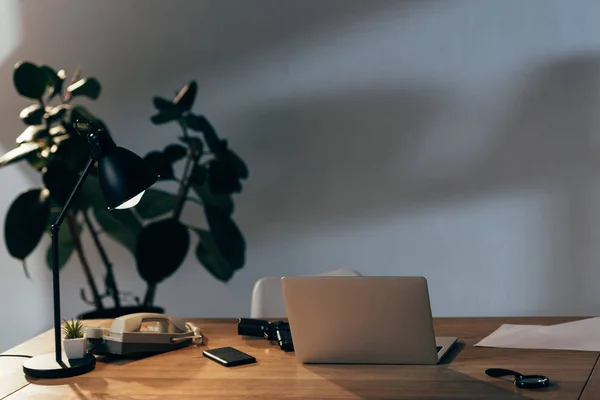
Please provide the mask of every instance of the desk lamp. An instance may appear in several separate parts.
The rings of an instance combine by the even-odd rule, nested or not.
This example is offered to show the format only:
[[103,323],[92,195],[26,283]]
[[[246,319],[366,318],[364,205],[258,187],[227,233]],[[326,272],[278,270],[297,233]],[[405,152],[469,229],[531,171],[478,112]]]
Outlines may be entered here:
[[106,200],[109,210],[122,209],[133,207],[139,202],[145,190],[157,181],[157,176],[141,157],[130,151],[116,145],[105,130],[96,126],[90,122],[76,121],[75,129],[79,135],[85,139],[90,151],[90,157],[73,190],[50,230],[52,242],[52,263],[54,318],[55,352],[30,358],[23,365],[24,374],[32,378],[52,379],[69,377],[84,374],[94,369],[96,361],[92,354],[86,354],[84,358],[78,359],[68,359],[62,355],[60,298],[58,256],[58,236],[60,227],[77,192],[81,188],[94,164],[97,163],[97,171],[101,189]]

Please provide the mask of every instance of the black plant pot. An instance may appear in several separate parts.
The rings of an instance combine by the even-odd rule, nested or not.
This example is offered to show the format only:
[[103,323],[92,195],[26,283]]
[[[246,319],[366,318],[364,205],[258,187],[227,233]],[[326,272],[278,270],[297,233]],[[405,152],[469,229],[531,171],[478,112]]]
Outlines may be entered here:
[[81,314],[79,317],[84,320],[95,319],[110,319],[117,318],[124,315],[136,313],[157,313],[164,314],[164,309],[160,307],[156,307],[152,306],[148,307],[142,306],[129,306],[127,307],[113,308],[109,309],[97,310],[92,311]]

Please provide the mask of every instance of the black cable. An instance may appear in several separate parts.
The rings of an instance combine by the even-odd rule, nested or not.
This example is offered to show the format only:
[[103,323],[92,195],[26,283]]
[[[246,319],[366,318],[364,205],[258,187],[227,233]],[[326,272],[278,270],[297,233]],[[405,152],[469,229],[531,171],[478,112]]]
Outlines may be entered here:
[[28,358],[32,358],[32,356],[26,355],[18,355],[4,354],[0,354],[0,357],[17,357]]

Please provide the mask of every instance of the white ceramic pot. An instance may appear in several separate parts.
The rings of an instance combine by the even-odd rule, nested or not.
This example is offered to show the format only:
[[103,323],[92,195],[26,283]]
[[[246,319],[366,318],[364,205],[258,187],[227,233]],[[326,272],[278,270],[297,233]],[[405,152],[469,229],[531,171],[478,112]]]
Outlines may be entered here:
[[86,350],[86,338],[77,338],[75,339],[63,339],[63,345],[64,351],[68,359],[76,359],[83,358],[85,354]]

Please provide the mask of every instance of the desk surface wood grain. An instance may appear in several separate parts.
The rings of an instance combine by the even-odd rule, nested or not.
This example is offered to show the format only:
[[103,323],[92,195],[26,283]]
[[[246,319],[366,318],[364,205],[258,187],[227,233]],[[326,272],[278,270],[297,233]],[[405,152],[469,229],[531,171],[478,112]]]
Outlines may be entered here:
[[[240,399],[255,398],[278,399],[485,399],[580,399],[588,379],[598,359],[598,353],[588,352],[481,348],[472,345],[504,323],[549,325],[576,320],[581,318],[438,318],[434,322],[437,336],[459,336],[459,343],[438,366],[424,366],[304,365],[297,363],[292,353],[286,353],[264,340],[237,336],[236,320],[194,320],[206,336],[206,345],[190,347],[138,360],[99,361],[94,371],[82,376],[58,380],[25,380],[21,368],[23,359],[0,358],[0,396],[11,400],[20,399],[178,399],[198,398],[207,399]],[[541,374],[549,376],[554,383],[551,388],[533,391],[516,389],[511,382],[487,377],[483,372],[490,367],[510,368],[526,374]],[[259,363],[231,368],[226,368],[202,356],[203,349],[233,346],[256,357]],[[53,331],[49,331],[6,352],[5,354],[42,354],[52,351]],[[87,321],[88,325],[109,326],[111,321]]]

